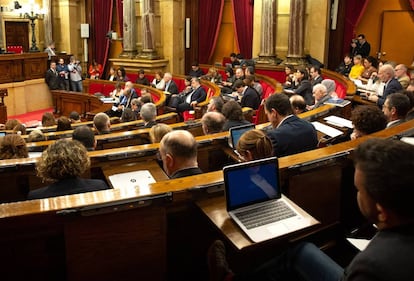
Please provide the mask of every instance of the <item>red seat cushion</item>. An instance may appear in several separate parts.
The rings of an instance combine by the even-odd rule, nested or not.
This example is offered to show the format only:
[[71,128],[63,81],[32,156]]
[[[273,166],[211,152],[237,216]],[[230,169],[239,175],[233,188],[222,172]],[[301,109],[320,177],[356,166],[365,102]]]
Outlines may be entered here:
[[91,83],[89,86],[89,92],[90,94],[101,93],[103,94],[103,84],[99,83]]

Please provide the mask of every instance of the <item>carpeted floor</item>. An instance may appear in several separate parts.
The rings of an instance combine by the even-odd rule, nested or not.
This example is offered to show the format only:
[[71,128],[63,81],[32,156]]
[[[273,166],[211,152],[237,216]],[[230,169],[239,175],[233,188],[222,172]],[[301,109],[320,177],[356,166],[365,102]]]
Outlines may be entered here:
[[20,121],[22,123],[26,125],[26,127],[38,126],[41,122],[42,116],[45,112],[49,112],[53,113],[53,108],[48,108],[46,109],[39,110],[31,112],[30,112],[23,114],[12,116],[8,116],[8,120],[11,119],[16,119]]

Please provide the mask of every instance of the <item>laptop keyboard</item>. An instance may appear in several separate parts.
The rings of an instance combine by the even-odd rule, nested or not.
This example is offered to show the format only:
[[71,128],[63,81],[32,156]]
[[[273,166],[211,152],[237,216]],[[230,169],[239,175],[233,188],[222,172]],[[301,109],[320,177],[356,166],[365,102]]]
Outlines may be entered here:
[[287,206],[283,201],[278,200],[276,201],[272,201],[263,206],[248,210],[235,213],[236,217],[240,220],[247,229],[249,229],[275,222],[288,218],[292,217],[297,214]]

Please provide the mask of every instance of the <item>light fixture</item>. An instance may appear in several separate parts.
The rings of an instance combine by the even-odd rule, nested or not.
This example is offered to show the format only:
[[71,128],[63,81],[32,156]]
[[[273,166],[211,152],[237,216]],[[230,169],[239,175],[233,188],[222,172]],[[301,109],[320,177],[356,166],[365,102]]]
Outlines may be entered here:
[[42,9],[40,9],[39,5],[35,4],[34,0],[30,0],[29,3],[29,7],[23,7],[22,10],[23,10],[21,16],[22,17],[29,19],[31,21],[32,39],[32,45],[30,49],[29,48],[29,52],[39,52],[39,50],[36,44],[35,27],[35,20],[39,19],[43,19],[44,15],[44,13]]

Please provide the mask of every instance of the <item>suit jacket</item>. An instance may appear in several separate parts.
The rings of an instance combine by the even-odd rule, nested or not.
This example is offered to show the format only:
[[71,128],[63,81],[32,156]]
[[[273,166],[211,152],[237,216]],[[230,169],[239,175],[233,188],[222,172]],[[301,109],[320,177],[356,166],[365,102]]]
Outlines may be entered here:
[[148,123],[144,125],[144,128],[151,128],[157,124],[157,122],[155,121],[149,121]]
[[387,96],[393,93],[399,92],[403,90],[402,86],[401,85],[396,78],[392,78],[386,85],[384,89],[384,91],[382,97],[379,97],[378,101],[377,102],[378,106],[382,107],[385,101]]
[[260,97],[256,90],[250,87],[247,87],[245,91],[241,100],[241,107],[249,107],[254,109],[255,110],[259,108],[261,98]]
[[169,177],[172,179],[173,179],[190,176],[204,173],[197,167],[192,167],[194,168],[189,168],[176,171],[176,172]]
[[178,94],[179,92],[177,85],[173,80],[170,80],[168,84],[167,82],[165,85],[165,91],[166,91],[172,94]]
[[46,72],[45,77],[45,81],[47,84],[50,90],[54,90],[59,89],[59,78],[58,73],[57,71],[53,72],[53,70],[49,68]]
[[280,157],[298,153],[314,149],[316,148],[318,143],[317,134],[315,129],[312,124],[306,121],[301,119],[294,115],[292,115],[286,119],[281,123],[279,127],[268,130],[267,133],[272,142],[275,156]]
[[109,188],[104,181],[95,179],[69,178],[68,179],[64,179],[45,187],[33,190],[29,192],[28,199],[39,199],[60,196],[74,194],[82,193],[101,190],[109,189]]
[[312,78],[311,83],[312,86],[317,85],[315,84],[319,84],[323,81],[323,77],[321,76],[319,76],[315,79]]
[[207,94],[205,90],[201,85],[200,87],[199,87],[193,91],[191,98],[191,102],[196,101],[199,103],[205,101]]
[[302,95],[300,96],[304,97],[304,98],[307,105],[312,105],[314,101],[312,94],[312,86],[309,80],[301,80],[297,88],[292,91],[296,94]]

